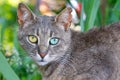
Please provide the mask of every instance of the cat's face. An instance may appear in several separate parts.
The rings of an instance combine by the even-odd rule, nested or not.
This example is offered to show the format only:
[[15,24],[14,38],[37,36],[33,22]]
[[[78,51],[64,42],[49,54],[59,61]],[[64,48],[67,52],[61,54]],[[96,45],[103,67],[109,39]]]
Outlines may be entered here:
[[70,44],[71,40],[70,29],[68,27],[70,26],[71,18],[71,9],[69,8],[66,9],[56,17],[40,16],[38,17],[33,14],[24,4],[19,4],[18,9],[18,21],[20,25],[18,33],[18,37],[21,45],[37,64],[41,66],[47,65],[47,64],[52,62],[57,61],[63,57],[61,56],[64,56]]

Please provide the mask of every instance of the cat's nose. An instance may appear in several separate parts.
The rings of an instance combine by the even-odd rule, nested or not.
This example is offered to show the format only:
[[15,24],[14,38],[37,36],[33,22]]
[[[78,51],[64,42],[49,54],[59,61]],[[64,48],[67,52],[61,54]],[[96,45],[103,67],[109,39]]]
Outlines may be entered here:
[[46,56],[46,53],[39,53],[40,57],[43,58]]

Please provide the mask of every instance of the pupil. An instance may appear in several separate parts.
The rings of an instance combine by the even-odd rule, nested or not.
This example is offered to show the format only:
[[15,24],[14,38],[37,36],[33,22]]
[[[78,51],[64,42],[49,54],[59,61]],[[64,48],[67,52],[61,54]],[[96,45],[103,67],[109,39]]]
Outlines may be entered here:
[[31,38],[34,39],[34,37]]
[[55,39],[53,39],[54,42],[52,43],[56,44],[57,40]]

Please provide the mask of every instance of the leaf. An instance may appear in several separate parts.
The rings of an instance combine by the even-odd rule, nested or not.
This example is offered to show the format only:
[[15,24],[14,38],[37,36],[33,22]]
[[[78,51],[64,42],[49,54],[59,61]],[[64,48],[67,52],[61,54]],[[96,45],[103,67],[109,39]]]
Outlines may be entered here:
[[119,15],[120,11],[120,0],[117,0],[114,6],[114,7],[111,11],[111,16],[109,20],[109,23],[114,22],[116,22],[120,20],[120,13]]
[[84,14],[84,1],[82,4],[82,8],[80,20],[81,31],[84,31],[84,18],[83,20]]
[[90,11],[87,11],[86,16],[87,14],[86,18],[85,27],[85,31],[86,31],[94,27],[95,19],[96,19],[96,15],[100,5],[100,0],[90,0],[89,3],[90,1],[90,5],[88,10]]
[[12,69],[3,55],[1,51],[0,54],[0,72],[2,73],[6,80],[20,80],[13,70]]

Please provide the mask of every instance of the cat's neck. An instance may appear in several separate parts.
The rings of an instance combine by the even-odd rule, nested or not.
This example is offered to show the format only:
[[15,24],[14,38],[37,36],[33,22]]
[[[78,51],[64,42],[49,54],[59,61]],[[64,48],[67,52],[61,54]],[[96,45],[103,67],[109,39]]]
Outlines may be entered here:
[[[39,66],[42,76],[47,77],[49,77],[55,70],[58,66],[60,64],[57,62],[53,62],[49,64],[44,66]],[[54,63],[54,64],[53,65],[53,63]]]

